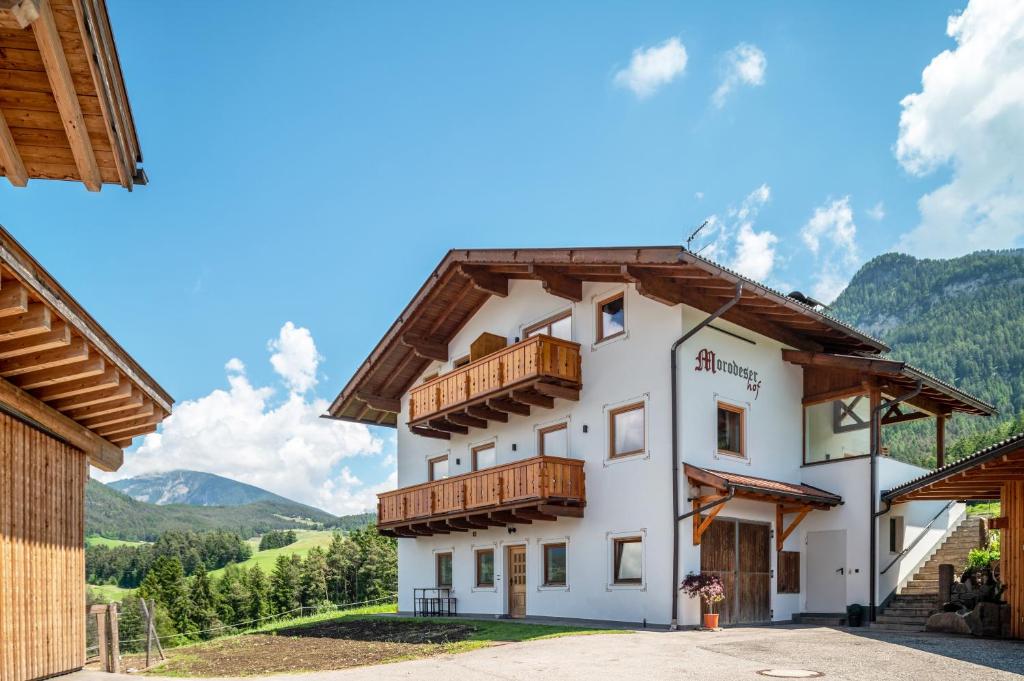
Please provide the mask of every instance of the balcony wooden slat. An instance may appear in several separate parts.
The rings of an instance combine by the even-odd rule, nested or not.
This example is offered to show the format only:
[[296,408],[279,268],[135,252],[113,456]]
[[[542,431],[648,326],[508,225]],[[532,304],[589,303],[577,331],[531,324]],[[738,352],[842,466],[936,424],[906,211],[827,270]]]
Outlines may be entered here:
[[408,487],[378,495],[378,528],[402,533],[407,530],[421,534],[435,528],[426,527],[425,523],[456,519],[487,512],[527,508],[544,505],[546,509],[567,508],[565,515],[580,516],[586,503],[583,464],[582,460],[557,457],[538,456],[483,470]]
[[548,383],[577,391],[581,388],[581,361],[579,344],[543,335],[538,335],[502,349],[416,387],[410,391],[409,408],[409,425],[414,428],[448,414],[457,413],[477,419],[481,418],[479,410],[470,415],[466,409],[484,404],[487,398],[500,398],[508,395],[514,390],[528,390],[539,383]]

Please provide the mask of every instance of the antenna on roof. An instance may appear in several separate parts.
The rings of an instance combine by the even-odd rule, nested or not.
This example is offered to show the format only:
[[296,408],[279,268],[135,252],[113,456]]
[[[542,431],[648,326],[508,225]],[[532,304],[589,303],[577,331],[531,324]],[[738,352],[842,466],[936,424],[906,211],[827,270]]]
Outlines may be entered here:
[[687,239],[685,247],[689,252],[691,250],[690,246],[692,242],[701,231],[708,225],[709,221],[705,220],[704,222],[693,231]]

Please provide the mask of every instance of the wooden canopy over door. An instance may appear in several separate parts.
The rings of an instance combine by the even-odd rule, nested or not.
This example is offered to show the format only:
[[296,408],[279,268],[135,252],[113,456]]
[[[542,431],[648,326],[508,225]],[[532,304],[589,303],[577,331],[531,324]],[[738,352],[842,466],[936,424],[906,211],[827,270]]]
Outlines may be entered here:
[[1010,634],[1012,638],[1024,639],[1024,432],[884,493],[882,499],[892,504],[916,500],[1000,500],[1002,516],[989,521],[989,527],[1001,531],[1001,580],[1006,588],[1003,597],[1010,607]]
[[721,624],[744,624],[769,622],[771,618],[770,525],[728,519],[715,519],[704,533],[701,545],[701,572],[718,575],[725,587],[726,599],[719,606]]

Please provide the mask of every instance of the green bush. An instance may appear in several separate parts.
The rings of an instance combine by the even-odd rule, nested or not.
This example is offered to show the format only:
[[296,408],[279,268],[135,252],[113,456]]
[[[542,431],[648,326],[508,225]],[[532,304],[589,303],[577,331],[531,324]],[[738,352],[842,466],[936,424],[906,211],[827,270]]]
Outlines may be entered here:
[[1000,558],[998,547],[994,550],[991,548],[977,548],[971,549],[968,555],[967,568],[981,569],[990,567],[992,563]]

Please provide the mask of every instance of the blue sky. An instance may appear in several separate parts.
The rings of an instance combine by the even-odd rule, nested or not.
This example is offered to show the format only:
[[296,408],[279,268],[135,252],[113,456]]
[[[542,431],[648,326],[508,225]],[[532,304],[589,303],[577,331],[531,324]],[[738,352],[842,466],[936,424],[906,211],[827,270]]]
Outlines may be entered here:
[[[308,331],[318,351],[316,383],[297,392],[304,401],[332,398],[448,248],[681,243],[696,225],[713,216],[707,251],[726,263],[746,266],[740,244],[746,223],[754,269],[775,285],[831,292],[868,258],[895,248],[930,256],[1021,244],[1021,235],[979,221],[974,240],[947,239],[933,245],[913,232],[930,219],[918,201],[947,189],[972,207],[957,184],[971,160],[934,137],[936,128],[955,138],[955,105],[922,86],[922,72],[942,51],[958,49],[946,20],[964,9],[966,2],[838,3],[519,3],[221,3],[148,3],[108,0],[150,183],[131,193],[109,186],[96,196],[73,184],[32,182],[28,191],[0,185],[0,220],[179,401],[199,399],[228,384],[224,363],[238,357],[252,386],[276,388],[269,405],[286,400],[288,377],[269,363],[268,340],[279,339],[286,321]],[[335,488],[368,489],[389,473],[389,431],[374,445],[356,434],[352,446],[375,451],[373,456],[341,456],[330,465]],[[625,84],[636,51],[656,59],[668,41],[686,51],[644,97]],[[756,49],[764,61],[753,79],[735,75],[740,46]],[[990,28],[1013,3],[976,2],[975,24]],[[1019,199],[1020,161],[1008,160],[1008,175]],[[718,106],[712,94],[728,78],[735,85]],[[923,93],[916,111],[900,101],[911,93]],[[996,114],[1020,113],[1018,97]],[[1019,126],[998,133],[1019,144]],[[309,498],[307,492],[280,482],[278,489]],[[1005,54],[986,57],[1009,72]],[[903,114],[907,149],[898,149]],[[247,475],[245,467],[214,471]]]

